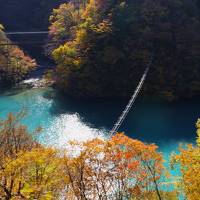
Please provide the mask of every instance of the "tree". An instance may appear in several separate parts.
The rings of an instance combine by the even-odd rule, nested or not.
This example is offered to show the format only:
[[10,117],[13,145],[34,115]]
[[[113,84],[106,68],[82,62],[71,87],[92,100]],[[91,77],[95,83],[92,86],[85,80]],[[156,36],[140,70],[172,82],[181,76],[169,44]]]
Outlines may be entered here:
[[197,146],[200,147],[200,120],[199,118],[196,124],[197,130]]
[[[1,120],[0,123],[0,196],[5,198],[6,200],[11,198],[13,196],[13,192],[14,188],[13,187],[18,179],[16,176],[17,170],[17,166],[16,168],[12,168],[10,169],[9,165],[12,165],[12,162],[16,160],[19,156],[20,153],[23,152],[29,151],[33,148],[39,147],[40,146],[36,141],[36,137],[39,132],[40,132],[40,128],[39,128],[33,133],[32,134],[28,132],[26,126],[20,124],[20,122],[23,118],[25,116],[25,112],[23,111],[15,115],[14,115],[10,113],[7,118],[6,120]],[[21,187],[21,183],[22,182],[18,181],[18,189],[22,188]],[[17,192],[16,189],[15,192]]]
[[60,159],[56,150],[53,149],[40,147],[41,148],[35,148],[30,151],[21,151],[16,159],[10,161],[3,172],[7,179],[7,185],[12,184],[11,199],[35,199],[40,200],[53,199],[57,199],[60,197],[61,193],[64,188],[63,186],[62,171],[60,171]]
[[68,156],[64,158],[63,169],[66,176],[67,186],[66,195],[67,199],[117,199],[131,198],[142,199],[156,195],[160,199],[162,199],[159,187],[159,181],[163,171],[162,158],[161,154],[156,152],[157,148],[155,145],[147,145],[139,141],[131,139],[122,134],[118,134],[108,141],[97,139],[80,144],[81,143],[73,143],[77,148],[77,144],[81,150],[80,155],[73,157]]
[[59,8],[55,9],[53,9],[53,11],[50,17],[49,16],[49,21],[51,25],[49,27],[49,39],[55,43],[51,44],[47,44],[46,46],[46,50],[48,54],[51,54],[53,50],[57,48],[71,38],[72,38],[75,31],[76,24],[77,25],[80,21],[80,13],[82,12],[82,8],[78,8],[78,10],[72,2],[70,3],[65,3],[60,5]]
[[97,138],[84,142],[80,142],[74,141],[70,142],[66,149],[56,149],[52,147],[43,146],[37,142],[38,134],[41,130],[39,127],[34,133],[28,132],[26,127],[20,123],[26,113],[23,111],[14,115],[9,113],[8,117],[0,122],[0,198],[7,200],[33,199],[42,200],[62,198],[68,200],[91,200],[95,199],[102,200],[114,199],[112,200],[127,199],[143,200],[150,199],[175,199],[175,193],[163,191],[160,186],[164,173],[162,154],[158,152],[158,147],[153,144],[146,144],[140,141],[132,139],[122,134],[117,134],[111,138],[106,140]]
[[181,147],[180,150],[180,154],[172,156],[172,165],[174,168],[176,164],[180,167],[181,173],[180,181],[178,183],[179,188],[182,189],[181,192],[183,191],[188,200],[198,200],[200,195],[200,191],[199,187],[200,183],[200,141],[200,120],[198,120],[196,124],[198,137],[197,138],[197,145],[193,146],[195,145],[190,144],[185,147]]
[[4,32],[3,31],[3,27],[0,27],[0,44],[4,44],[0,46],[0,82],[1,86],[13,85],[13,84],[17,83],[26,77],[28,73],[36,67],[36,61],[28,56],[24,54],[24,53],[21,49],[16,46],[12,45],[6,45],[6,43],[12,43],[6,36]]
[[[56,75],[56,82],[59,89],[75,97],[126,97],[130,96],[151,57],[154,51],[154,60],[149,74],[148,83],[144,89],[147,94],[156,94],[171,100],[184,96],[191,96],[199,93],[199,81],[198,77],[200,73],[198,65],[199,61],[199,37],[200,23],[199,12],[196,0],[166,1],[158,0],[154,1],[148,0],[141,1],[89,0],[80,14],[80,19],[76,25],[72,28],[73,32],[71,36],[67,38],[65,42],[52,51],[52,55],[57,64]],[[52,25],[57,24],[61,31],[64,27],[56,17]],[[58,16],[62,14],[61,10],[58,10]],[[67,29],[65,34],[70,33]],[[75,52],[72,56],[71,51]]]
[[72,35],[71,32],[72,31],[71,28],[75,26],[79,22],[80,18],[78,14],[78,12],[75,8],[73,4],[69,3],[64,3],[66,4],[61,4],[59,8],[58,9],[54,9],[51,16],[50,17],[49,22],[50,20],[51,25],[49,28],[49,33],[53,38],[53,40],[62,40],[67,39]]

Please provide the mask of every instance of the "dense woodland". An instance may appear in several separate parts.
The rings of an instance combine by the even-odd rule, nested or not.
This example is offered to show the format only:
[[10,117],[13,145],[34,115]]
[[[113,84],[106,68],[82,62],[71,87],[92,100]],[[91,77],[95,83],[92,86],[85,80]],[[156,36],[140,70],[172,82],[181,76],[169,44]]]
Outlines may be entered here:
[[77,3],[67,4],[67,0],[53,1],[32,1],[18,0],[14,2],[10,0],[3,3],[0,9],[0,21],[6,25],[7,30],[46,30],[48,26],[48,19],[51,11],[49,33],[49,39],[54,41],[57,45],[47,45],[46,50],[53,58],[57,64],[56,73],[53,73],[59,89],[68,94],[75,97],[115,97],[126,98],[131,95],[139,80],[148,62],[150,62],[152,57],[153,63],[144,90],[145,94],[161,96],[171,100],[181,97],[190,97],[200,93],[200,83],[199,79],[200,73],[199,67],[200,41],[199,31],[200,27],[200,8],[199,1],[195,0],[170,0],[164,1],[160,0],[152,1],[148,0],[136,1],[99,0],[81,1],[79,5]]
[[127,97],[131,95],[147,64],[153,56],[153,63],[148,78],[145,89],[145,94],[155,94],[160,96],[164,96],[171,100],[180,97],[192,96],[200,93],[200,69],[199,65],[200,57],[200,10],[199,1],[193,0],[157,0],[153,1],[149,0],[135,1],[130,0],[123,1],[111,0],[107,1],[101,0],[91,0],[87,3],[83,2],[79,8],[73,4],[62,4],[59,9],[54,10],[50,19],[50,34],[53,40],[64,40],[61,45],[57,44],[52,54],[57,64],[57,81],[58,85],[62,90],[71,95],[77,97]]
[[66,145],[66,149],[62,150],[44,146],[37,142],[41,129],[40,127],[32,133],[28,132],[27,127],[20,124],[20,120],[25,116],[25,112],[21,112],[16,115],[9,114],[7,119],[1,121],[0,126],[0,194],[1,199],[10,200],[29,200],[33,199],[42,200],[60,199],[73,200],[79,199],[82,200],[119,200],[123,199],[136,200],[177,200],[179,195],[183,195],[189,200],[199,200],[200,168],[199,162],[200,148],[200,121],[197,122],[198,135],[197,144],[180,148],[180,152],[178,155],[172,154],[171,163],[172,168],[180,167],[181,173],[180,177],[174,177],[169,181],[170,175],[164,167],[164,163],[162,155],[158,150],[157,146],[153,144],[146,144],[140,141],[129,138],[123,134],[117,134],[108,140],[96,139],[82,143],[73,141]]

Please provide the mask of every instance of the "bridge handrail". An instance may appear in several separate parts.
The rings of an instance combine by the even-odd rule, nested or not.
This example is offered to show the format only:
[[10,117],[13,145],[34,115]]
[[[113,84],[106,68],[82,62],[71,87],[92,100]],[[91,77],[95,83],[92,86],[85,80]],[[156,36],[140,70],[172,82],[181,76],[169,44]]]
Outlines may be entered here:
[[146,77],[148,73],[153,60],[153,57],[152,57],[144,72],[142,77],[138,85],[130,99],[127,105],[121,114],[117,121],[114,125],[111,131],[110,132],[111,137],[113,135],[117,132],[124,121],[129,112],[133,105],[138,95],[139,94],[146,79]]
[[35,34],[47,34],[50,32],[48,31],[16,31],[12,32],[5,32],[6,35],[20,35]]

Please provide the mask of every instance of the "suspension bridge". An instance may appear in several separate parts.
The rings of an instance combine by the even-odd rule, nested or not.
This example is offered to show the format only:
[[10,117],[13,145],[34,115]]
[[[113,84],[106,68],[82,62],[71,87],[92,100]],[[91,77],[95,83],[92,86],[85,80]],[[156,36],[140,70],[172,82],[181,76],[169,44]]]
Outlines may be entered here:
[[9,36],[10,35],[32,35],[32,34],[36,35],[34,34],[38,35],[39,33],[39,35],[43,34],[47,34],[50,32],[46,31],[32,31],[26,32],[28,31],[22,32],[24,31],[20,31],[18,32],[6,32],[5,34]]
[[[131,109],[133,106],[144,84],[149,71],[153,61],[153,56],[152,56],[149,63],[148,63],[142,76],[128,103],[125,108],[122,112],[117,121],[112,128],[109,133],[111,136],[117,133],[119,129],[122,125]],[[8,36],[13,35],[35,35],[48,34],[48,31],[34,31],[26,32],[28,31],[23,32],[19,31],[21,32],[8,32],[4,33]],[[0,43],[0,46],[12,45],[29,44],[41,44],[45,43],[35,41],[23,42],[12,42],[6,41],[8,42]],[[47,42],[50,43],[57,43],[55,42]]]
[[147,66],[140,81],[139,81],[138,85],[135,90],[129,101],[127,105],[121,114],[117,121],[114,125],[111,131],[110,130],[110,135],[114,135],[119,129],[126,118],[126,117],[131,109],[139,94],[145,81],[151,65],[153,60],[152,58],[150,62]]
[[[8,39],[7,41],[0,42],[0,46],[9,46],[26,45],[38,45],[51,44],[55,44],[58,42],[56,41],[28,41],[12,42]],[[11,32],[5,32],[5,35],[9,37],[10,36],[15,36],[32,35],[48,35],[49,32],[47,31],[15,31]],[[58,41],[61,42],[63,41]]]

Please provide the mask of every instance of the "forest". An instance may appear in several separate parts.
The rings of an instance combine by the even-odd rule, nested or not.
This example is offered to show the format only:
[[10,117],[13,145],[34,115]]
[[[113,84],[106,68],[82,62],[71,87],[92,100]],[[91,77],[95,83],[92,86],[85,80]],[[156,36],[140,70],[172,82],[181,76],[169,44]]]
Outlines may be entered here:
[[[126,100],[131,96],[147,66],[150,65],[149,72],[142,91],[142,96],[163,99],[167,102],[173,102],[183,99],[193,98],[198,100],[200,93],[200,2],[196,0],[84,0],[78,1],[56,0],[3,0],[0,10],[0,199],[5,200],[150,200],[199,200],[200,192],[200,119],[196,119],[196,138],[179,145],[178,151],[171,151],[168,161],[158,144],[142,141],[136,138],[134,134],[121,132],[102,138],[98,137],[84,141],[74,140],[67,141],[64,147],[60,148],[56,146],[43,144],[42,135],[44,128],[39,126],[35,127],[35,121],[45,125],[44,120],[51,120],[45,113],[40,119],[31,120],[30,128],[27,124],[28,109],[34,110],[29,116],[39,113],[46,112],[47,108],[43,106],[47,98],[49,112],[55,120],[60,115],[64,118],[64,104],[70,104],[70,99],[76,106],[77,99],[81,101],[80,106],[89,99],[99,99]],[[7,88],[12,89],[28,77],[35,70],[40,67],[37,59],[29,55],[30,51],[16,44],[6,35],[6,31],[38,31],[49,30],[43,50],[49,61],[54,63],[55,67],[43,74],[42,79],[52,82],[51,88],[55,93],[46,92],[43,96],[39,96],[41,90],[49,89],[49,85],[30,89],[30,93],[26,93],[24,88],[18,95],[10,93],[5,95],[1,92]],[[23,99],[30,104],[26,111],[22,102],[21,111],[17,107]],[[88,109],[91,113],[92,118],[96,118],[91,107],[83,105],[84,111]],[[31,101],[33,96],[37,106],[41,106],[37,111]],[[162,125],[164,117],[156,121],[156,126]],[[61,99],[57,97],[62,97],[61,106],[55,105]],[[74,108],[68,110],[66,114],[71,114]],[[109,119],[102,114],[101,118]],[[81,107],[77,106],[77,114]],[[174,113],[168,114],[172,118]],[[192,114],[186,111],[185,115]],[[152,122],[149,118],[147,124]],[[102,110],[106,109],[103,104]]]
[[[200,6],[198,0],[183,0],[167,1],[157,0],[153,2],[149,0],[139,1],[118,1],[110,0],[106,2],[102,0],[94,1],[81,1],[79,5],[67,3],[61,0],[56,2],[46,1],[28,1],[18,0],[13,5],[13,1],[9,1],[0,8],[0,18],[2,22],[9,25],[11,23],[16,25],[11,27],[17,30],[24,30],[24,28],[32,30],[46,30],[48,26],[48,16],[49,18],[49,41],[54,42],[54,46],[47,43],[45,51],[56,61],[57,67],[53,79],[55,79],[58,87],[62,92],[77,98],[108,98],[113,97],[122,98],[126,98],[130,96],[146,66],[152,60],[151,72],[148,78],[148,83],[143,90],[146,95],[156,95],[171,100],[183,97],[190,97],[199,94],[200,83],[198,78],[200,74],[198,63],[199,59],[200,38],[198,33],[200,28]],[[12,14],[18,12],[22,14],[14,18],[4,13],[5,10],[10,10]],[[29,19],[33,21],[23,20],[31,12],[34,14]],[[44,22],[38,23],[38,19],[44,19]],[[22,23],[17,23],[17,21],[22,21]]]
[[199,157],[200,153],[200,121],[196,123],[198,137],[196,145],[189,145],[186,147],[180,147],[180,154],[173,154],[171,158],[171,166],[174,170],[179,165],[182,175],[173,182],[166,182],[166,178],[170,176],[164,167],[164,161],[162,155],[155,144],[147,144],[137,140],[128,137],[121,133],[116,134],[108,140],[103,140],[98,138],[84,142],[71,141],[66,149],[58,149],[41,145],[37,142],[37,138],[41,131],[41,128],[37,128],[34,132],[29,133],[26,126],[20,124],[20,120],[26,115],[26,112],[22,111],[15,115],[10,113],[5,120],[1,121],[0,126],[0,154],[1,158],[0,163],[0,195],[2,199],[10,199],[14,200],[33,199],[41,200],[58,199],[74,200],[78,199],[85,200],[97,200],[110,199],[121,200],[119,199],[150,200],[177,200],[179,195],[185,194],[185,197],[190,200],[198,200],[200,193],[199,187],[200,181],[199,177],[200,173]]
[[151,0],[137,1],[119,1],[111,0],[107,1],[99,0],[92,0],[87,4],[83,3],[78,11],[75,6],[68,4],[64,4],[54,11],[50,19],[50,35],[53,40],[61,41],[60,47],[55,46],[51,52],[57,65],[56,74],[58,87],[63,91],[75,97],[83,98],[86,97],[114,97],[121,98],[130,96],[146,66],[152,60],[151,72],[148,78],[148,83],[144,89],[145,94],[156,95],[164,97],[170,100],[176,99],[180,97],[190,97],[199,93],[200,84],[199,79],[200,74],[199,59],[200,38],[198,33],[200,28],[200,9],[198,1],[194,0],[190,1],[186,0],[170,0],[166,1],[158,0],[152,2]]

